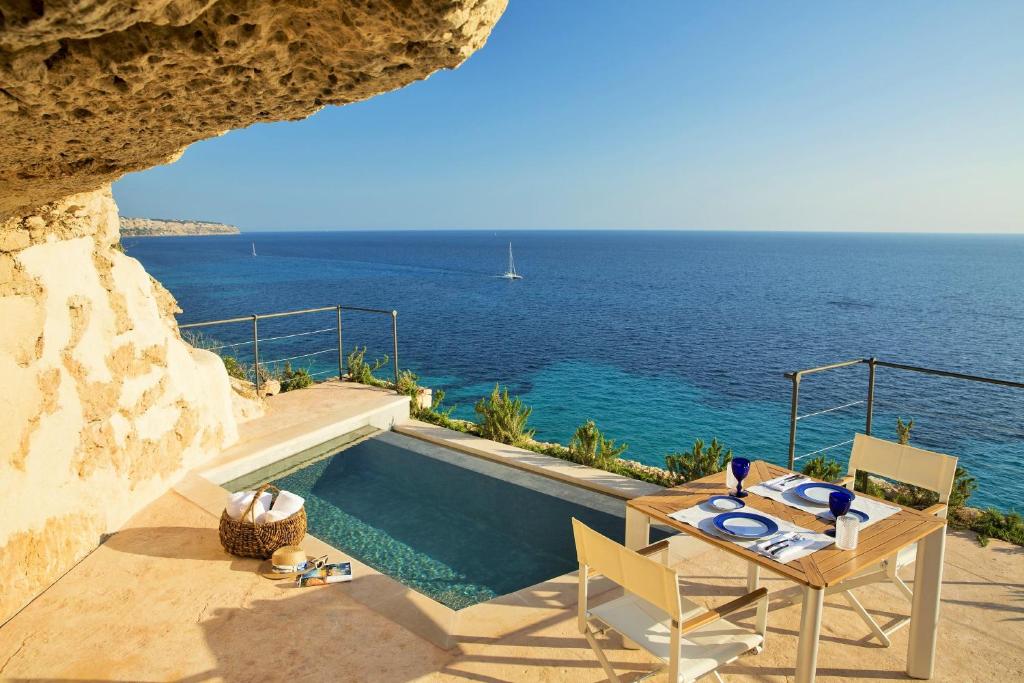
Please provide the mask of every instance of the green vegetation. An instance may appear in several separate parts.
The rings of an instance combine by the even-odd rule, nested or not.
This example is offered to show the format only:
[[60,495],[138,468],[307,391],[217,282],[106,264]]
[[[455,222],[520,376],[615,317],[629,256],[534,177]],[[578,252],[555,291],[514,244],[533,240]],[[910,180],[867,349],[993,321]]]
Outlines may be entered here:
[[705,444],[702,439],[696,439],[691,449],[681,454],[676,453],[667,455],[665,460],[667,469],[671,472],[677,483],[683,483],[697,479],[722,471],[732,459],[732,450],[724,450],[721,444],[714,437],[705,452],[704,448]]
[[248,372],[246,366],[240,362],[236,357],[229,355],[221,355],[220,357],[229,376],[237,379],[248,380]]
[[502,391],[496,383],[490,396],[481,398],[474,407],[476,413],[481,417],[480,432],[482,437],[507,444],[517,446],[531,442],[535,431],[526,429],[528,419],[533,409],[525,406],[519,397],[510,398],[507,387]]
[[901,417],[897,417],[897,422],[896,426],[897,438],[899,444],[905,445],[909,444],[911,432],[914,426],[914,420],[912,419],[907,423],[903,422]]
[[1019,545],[1024,545],[1024,521],[1019,513],[1015,512],[1004,514],[994,509],[986,509],[970,524],[970,529],[976,533],[978,542],[982,546],[986,546],[990,538],[995,538]]
[[606,469],[609,464],[618,459],[629,447],[625,444],[617,446],[613,440],[607,439],[597,427],[593,420],[589,420],[582,425],[578,427],[570,442],[568,449],[568,459],[579,464]]
[[802,470],[803,474],[814,478],[829,482],[835,482],[843,476],[843,467],[839,462],[823,454],[808,461],[804,466]]
[[293,369],[290,363],[286,362],[284,367],[276,377],[280,383],[282,392],[290,391],[305,388],[312,385],[314,381],[308,370],[304,368]]
[[371,386],[390,387],[391,384],[376,377],[373,373],[388,364],[390,358],[386,355],[368,364],[365,359],[367,350],[365,346],[361,348],[357,347],[347,356],[348,375],[351,380]]

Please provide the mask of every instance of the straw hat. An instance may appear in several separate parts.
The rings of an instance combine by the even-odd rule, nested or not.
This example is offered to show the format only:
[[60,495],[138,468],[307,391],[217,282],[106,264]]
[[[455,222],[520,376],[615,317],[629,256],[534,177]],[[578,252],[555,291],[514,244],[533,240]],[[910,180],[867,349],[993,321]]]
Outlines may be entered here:
[[[299,546],[289,544],[274,551],[272,558],[261,565],[260,572],[264,577],[275,580],[286,579],[293,579],[301,574],[314,568],[319,559],[309,555]],[[325,562],[327,558],[322,558]]]

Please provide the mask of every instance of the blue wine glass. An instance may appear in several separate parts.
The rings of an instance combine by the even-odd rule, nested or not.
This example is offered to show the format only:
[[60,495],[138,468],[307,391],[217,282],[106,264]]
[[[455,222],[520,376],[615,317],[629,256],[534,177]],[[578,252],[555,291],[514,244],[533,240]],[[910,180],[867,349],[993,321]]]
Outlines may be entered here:
[[829,496],[829,508],[833,516],[833,528],[826,531],[826,534],[833,537],[836,535],[836,527],[838,522],[838,518],[848,513],[855,498],[855,493],[848,491],[834,491]]
[[739,498],[747,497],[748,493],[742,490],[742,480],[749,474],[751,462],[745,458],[734,458],[731,462],[731,470],[737,481],[737,489],[734,495]]

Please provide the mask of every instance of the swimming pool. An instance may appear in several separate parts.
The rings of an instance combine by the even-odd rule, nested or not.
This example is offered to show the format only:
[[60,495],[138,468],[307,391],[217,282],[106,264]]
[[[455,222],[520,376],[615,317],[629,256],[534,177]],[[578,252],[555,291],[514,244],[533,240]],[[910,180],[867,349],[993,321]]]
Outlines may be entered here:
[[272,480],[274,484],[306,498],[309,533],[389,576],[447,606],[457,610],[560,576],[577,568],[570,519],[575,517],[602,533],[621,541],[624,535],[624,502],[533,473],[525,472],[386,431]]

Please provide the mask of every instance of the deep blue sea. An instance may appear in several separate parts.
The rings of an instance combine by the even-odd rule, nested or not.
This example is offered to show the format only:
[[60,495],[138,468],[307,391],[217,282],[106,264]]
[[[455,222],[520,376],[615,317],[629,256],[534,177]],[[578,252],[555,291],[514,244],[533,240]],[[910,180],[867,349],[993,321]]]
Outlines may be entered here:
[[[252,233],[236,236],[126,239],[125,248],[174,294],[182,308],[179,323],[338,304],[399,310],[400,365],[418,372],[426,385],[444,390],[456,416],[472,417],[474,401],[500,382],[534,408],[530,421],[540,439],[567,441],[577,425],[591,417],[611,437],[630,444],[626,457],[660,466],[666,453],[684,450],[697,438],[717,437],[738,454],[786,462],[790,385],[784,372],[861,356],[1016,380],[1024,380],[1024,236],[1005,236],[597,231],[434,231],[380,232]],[[878,369],[874,434],[892,439],[896,416],[915,419],[912,444],[958,456],[981,483],[973,503],[1021,509],[1024,456],[1024,391]],[[866,398],[867,367],[855,367],[806,378],[801,387],[802,414]],[[864,423],[864,404],[800,421],[797,455],[849,439]],[[390,353],[390,318],[354,313],[345,316],[345,347],[367,345],[369,357]],[[333,331],[261,343],[261,359],[270,360],[334,348]],[[261,338],[333,327],[334,312],[261,322]],[[245,324],[208,329],[205,334],[223,344],[245,342],[252,328]],[[328,352],[296,361],[325,376],[336,366],[336,354]],[[494,276],[505,269],[510,240],[524,281],[507,281]],[[828,451],[843,461],[847,446]],[[252,346],[234,347],[245,358]]]

